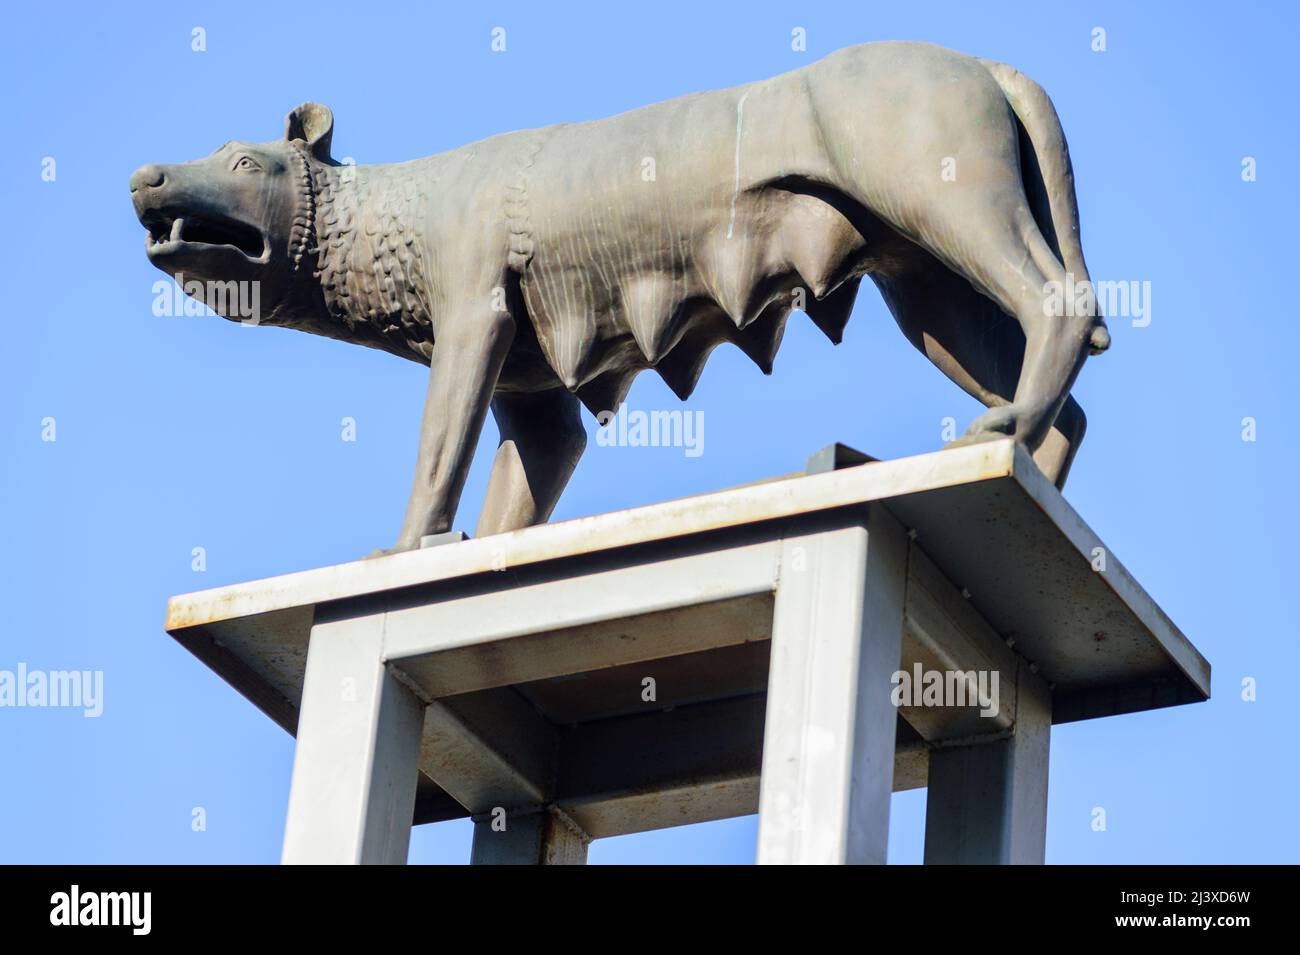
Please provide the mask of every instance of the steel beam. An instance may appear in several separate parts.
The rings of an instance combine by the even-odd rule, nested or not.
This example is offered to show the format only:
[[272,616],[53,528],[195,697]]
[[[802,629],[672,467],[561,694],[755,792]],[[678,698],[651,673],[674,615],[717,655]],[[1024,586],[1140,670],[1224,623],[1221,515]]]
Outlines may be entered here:
[[[1008,732],[1014,725],[1016,714],[1016,682],[1022,661],[945,575],[935,565],[918,542],[913,541],[909,549],[903,637],[900,669],[911,676],[919,663],[923,672],[961,675],[969,705],[957,706],[950,699],[942,706],[903,705],[898,711],[928,743]],[[977,674],[998,674],[996,706],[986,714],[976,702]]]
[[585,865],[590,837],[560,810],[554,807],[536,807],[528,810],[490,814],[485,817],[476,817],[471,853],[471,865]]
[[629,620],[773,591],[780,542],[770,541],[719,549],[700,547],[699,551],[606,570],[590,569],[583,573],[518,572],[519,584],[504,590],[497,586],[431,603],[416,599],[388,610],[384,642],[386,660],[399,666],[431,699],[745,642],[747,634],[727,629],[668,628],[651,641],[625,638]]
[[969,745],[934,748],[930,755],[924,855],[925,864],[1042,864],[1044,860],[1052,697],[1046,684],[1024,664],[1019,675],[1015,725],[1010,735],[997,740]]
[[883,507],[872,506],[859,523],[794,536],[784,541],[776,600],[761,786],[757,859],[760,864],[805,863],[885,863],[897,717],[890,696],[890,680],[899,665],[908,539],[902,528]]
[[[168,630],[299,739],[284,850],[285,861],[403,861],[415,797],[420,821],[501,812],[517,823],[510,835],[475,851],[532,860],[575,858],[565,832],[597,837],[760,810],[759,861],[884,861],[889,792],[930,783],[926,856],[928,861],[1042,861],[1050,723],[1206,699],[1210,667],[1010,440],[801,477],[177,597],[169,605]],[[917,663],[925,670],[999,673],[998,712],[953,703],[892,707],[890,676]],[[825,469],[845,464],[843,448],[818,458]],[[640,695],[644,679],[653,678],[660,694]]]
[[555,801],[592,837],[611,836],[750,814],[757,809],[766,696],[758,694],[579,725],[563,733]]
[[471,814],[486,813],[498,808],[515,808],[546,803],[552,792],[557,738],[556,729],[512,690],[479,692],[442,701],[434,700],[426,707],[420,751],[420,769]]
[[417,783],[417,765],[422,723],[422,702],[388,670],[381,659],[382,615],[337,611],[325,607],[318,609],[309,644],[282,857],[284,863],[331,864],[379,863],[405,864]]

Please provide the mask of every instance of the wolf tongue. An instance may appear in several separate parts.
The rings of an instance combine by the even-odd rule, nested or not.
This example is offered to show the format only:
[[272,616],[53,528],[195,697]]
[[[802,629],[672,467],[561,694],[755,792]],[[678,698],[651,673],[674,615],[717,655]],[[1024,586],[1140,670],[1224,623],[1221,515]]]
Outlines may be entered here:
[[181,240],[183,231],[184,222],[183,218],[178,217],[173,222],[170,235],[170,239],[173,241]]

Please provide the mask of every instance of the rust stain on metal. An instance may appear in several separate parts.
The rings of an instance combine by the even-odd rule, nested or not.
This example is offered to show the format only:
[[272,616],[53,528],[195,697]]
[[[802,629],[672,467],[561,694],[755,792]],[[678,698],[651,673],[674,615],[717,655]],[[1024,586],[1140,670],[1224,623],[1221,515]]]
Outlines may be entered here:
[[814,475],[797,475],[671,501],[523,529],[499,535],[312,570],[174,597],[169,603],[165,629],[172,633],[196,626],[297,606],[502,570],[502,553],[508,558],[504,568],[670,539],[758,522],[858,505],[892,497],[1015,476],[1015,447],[1011,438]]

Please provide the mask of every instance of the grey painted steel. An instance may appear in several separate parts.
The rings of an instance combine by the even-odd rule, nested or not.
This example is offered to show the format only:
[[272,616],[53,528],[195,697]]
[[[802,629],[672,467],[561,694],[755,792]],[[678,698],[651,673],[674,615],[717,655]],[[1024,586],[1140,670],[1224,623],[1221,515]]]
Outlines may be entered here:
[[471,865],[585,865],[590,838],[559,810],[551,806],[504,814],[505,829],[495,829],[491,816],[475,820],[471,857]]
[[[473,712],[463,732],[432,735],[426,718],[424,770],[475,813],[487,813],[494,807],[530,807],[547,803],[560,807],[585,833],[597,838],[758,813],[766,692],[689,704],[610,718],[590,720],[555,730],[549,741],[534,735],[545,722],[535,712],[530,720],[521,713],[519,694],[503,688],[456,699],[456,707]],[[924,787],[929,753],[922,741],[899,738],[894,745],[894,790]],[[554,786],[548,786],[536,768],[554,755]],[[521,749],[515,741],[522,735],[533,736],[534,745]]]
[[878,461],[874,457],[849,446],[836,442],[824,447],[810,456],[805,466],[805,474],[819,474]]
[[[420,597],[398,603],[385,615],[385,659],[399,666],[433,698],[572,673],[578,659],[585,669],[596,669],[735,643],[745,637],[723,628],[694,633],[673,628],[660,633],[655,641],[627,640],[624,620],[771,592],[775,579],[780,541],[764,542],[642,562],[611,570],[590,569],[579,575],[518,572],[508,590],[508,600],[496,586],[431,603]],[[501,642],[511,641],[509,653],[502,654]]]
[[559,757],[556,803],[589,834],[595,838],[757,813],[766,697],[763,693],[582,724],[565,732]]
[[426,535],[421,538],[419,544],[419,548],[428,548],[453,543],[458,543],[468,539],[468,535],[462,531],[452,530],[441,533]]
[[443,701],[433,700],[426,709],[420,759],[421,770],[470,813],[484,813],[495,807],[519,807],[544,803],[551,793],[558,731],[519,695],[508,691],[490,696],[471,694]]
[[[1210,665],[1141,587],[1116,556],[1023,453],[1015,453],[1010,480],[967,484],[932,498],[908,495],[892,501],[890,506],[907,525],[918,530],[918,541],[949,580],[969,593],[972,604],[1000,636],[1013,641],[1016,653],[1035,663],[1054,691],[1053,721],[1060,723],[1207,700],[1210,689]],[[1092,570],[1099,557],[1104,559],[1104,570]]]
[[931,751],[927,803],[924,858],[925,864],[1040,864],[1044,863],[1051,719],[1051,696],[1045,684],[1033,673],[1022,672],[1018,681],[1017,717],[1012,735],[1004,739],[967,746],[939,747]]
[[[174,598],[168,612],[168,631],[300,740],[285,857],[328,852],[298,832],[351,831],[332,856],[399,861],[412,815],[410,787],[381,784],[419,763],[417,818],[426,822],[504,810],[517,816],[547,806],[592,838],[755,812],[760,797],[760,767],[773,752],[811,745],[774,714],[798,709],[797,669],[831,683],[808,698],[808,720],[850,728],[824,737],[835,754],[770,779],[790,800],[762,822],[766,857],[883,859],[888,791],[926,784],[932,761],[940,763],[929,848],[997,845],[997,858],[1040,858],[1047,735],[1034,745],[1026,726],[1201,699],[1208,696],[1209,666],[1109,553],[1105,572],[1090,567],[1096,538],[1014,443],[1003,441],[800,477]],[[893,710],[887,686],[860,701],[844,688],[919,662],[928,667],[1001,672],[1001,712],[990,720],[961,708]],[[330,714],[330,681],[347,668],[365,673],[375,691],[362,728]],[[837,670],[824,662],[862,649],[848,639],[854,618],[872,634],[868,649],[896,640],[894,650]],[[953,768],[1006,783],[962,807],[949,781]],[[376,786],[322,761],[321,751],[377,760]],[[1051,690],[1051,700],[1027,715],[1025,680]],[[830,830],[805,837],[794,828],[801,815]],[[661,684],[653,701],[639,696],[646,675]],[[822,778],[850,779],[844,789],[818,787]],[[810,569],[801,579],[794,571],[797,547]],[[391,739],[380,722],[407,725]],[[812,630],[830,635],[826,644],[806,640]]]
[[362,863],[405,864],[416,791],[417,761],[421,732],[421,703],[381,662],[382,618],[373,614],[353,616],[323,612],[312,629],[282,856],[282,862],[317,864]]
[[437,589],[492,573],[496,588],[508,593],[522,568],[553,562],[599,561],[645,543],[687,539],[771,521],[801,520],[814,513],[877,500],[886,501],[947,578],[971,593],[971,604],[1055,685],[1054,721],[1084,719],[1208,699],[1210,673],[1208,664],[1106,547],[1106,571],[1092,571],[1093,552],[1103,544],[1012,441],[1001,441],[714,493],[383,558],[328,567],[173,598],[168,606],[167,630],[287,730],[293,731],[313,606],[328,601],[424,586],[433,602]]
[[904,531],[883,507],[872,507],[866,526],[852,526],[788,538],[784,543],[773,633],[760,802],[757,859],[760,864],[815,863],[886,863],[888,823],[894,761],[896,713],[890,701],[890,679],[900,660],[908,540]]
[[983,716],[979,706],[900,706],[899,712],[924,739],[931,743],[1010,731],[1015,726],[1018,672],[1023,661],[990,626],[941,572],[919,544],[909,549],[907,593],[904,620],[902,668],[910,673],[918,663],[927,671],[965,673],[973,685],[979,672],[999,674],[997,713]]

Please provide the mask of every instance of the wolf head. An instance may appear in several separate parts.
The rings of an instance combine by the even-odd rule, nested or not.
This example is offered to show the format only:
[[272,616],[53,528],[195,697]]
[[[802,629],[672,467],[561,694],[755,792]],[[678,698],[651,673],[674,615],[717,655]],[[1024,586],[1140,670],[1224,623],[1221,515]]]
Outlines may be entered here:
[[[173,165],[146,164],[131,175],[130,186],[135,212],[147,231],[146,248],[150,262],[171,276],[183,275],[185,290],[228,319],[245,320],[247,315],[230,314],[224,289],[230,282],[258,282],[259,299],[268,312],[267,320],[292,312],[296,301],[309,294],[316,240],[314,169],[338,165],[329,155],[333,124],[332,112],[323,105],[308,103],[288,114],[284,139],[265,143],[228,142],[204,159]],[[221,294],[203,293],[216,287],[223,287]]]

